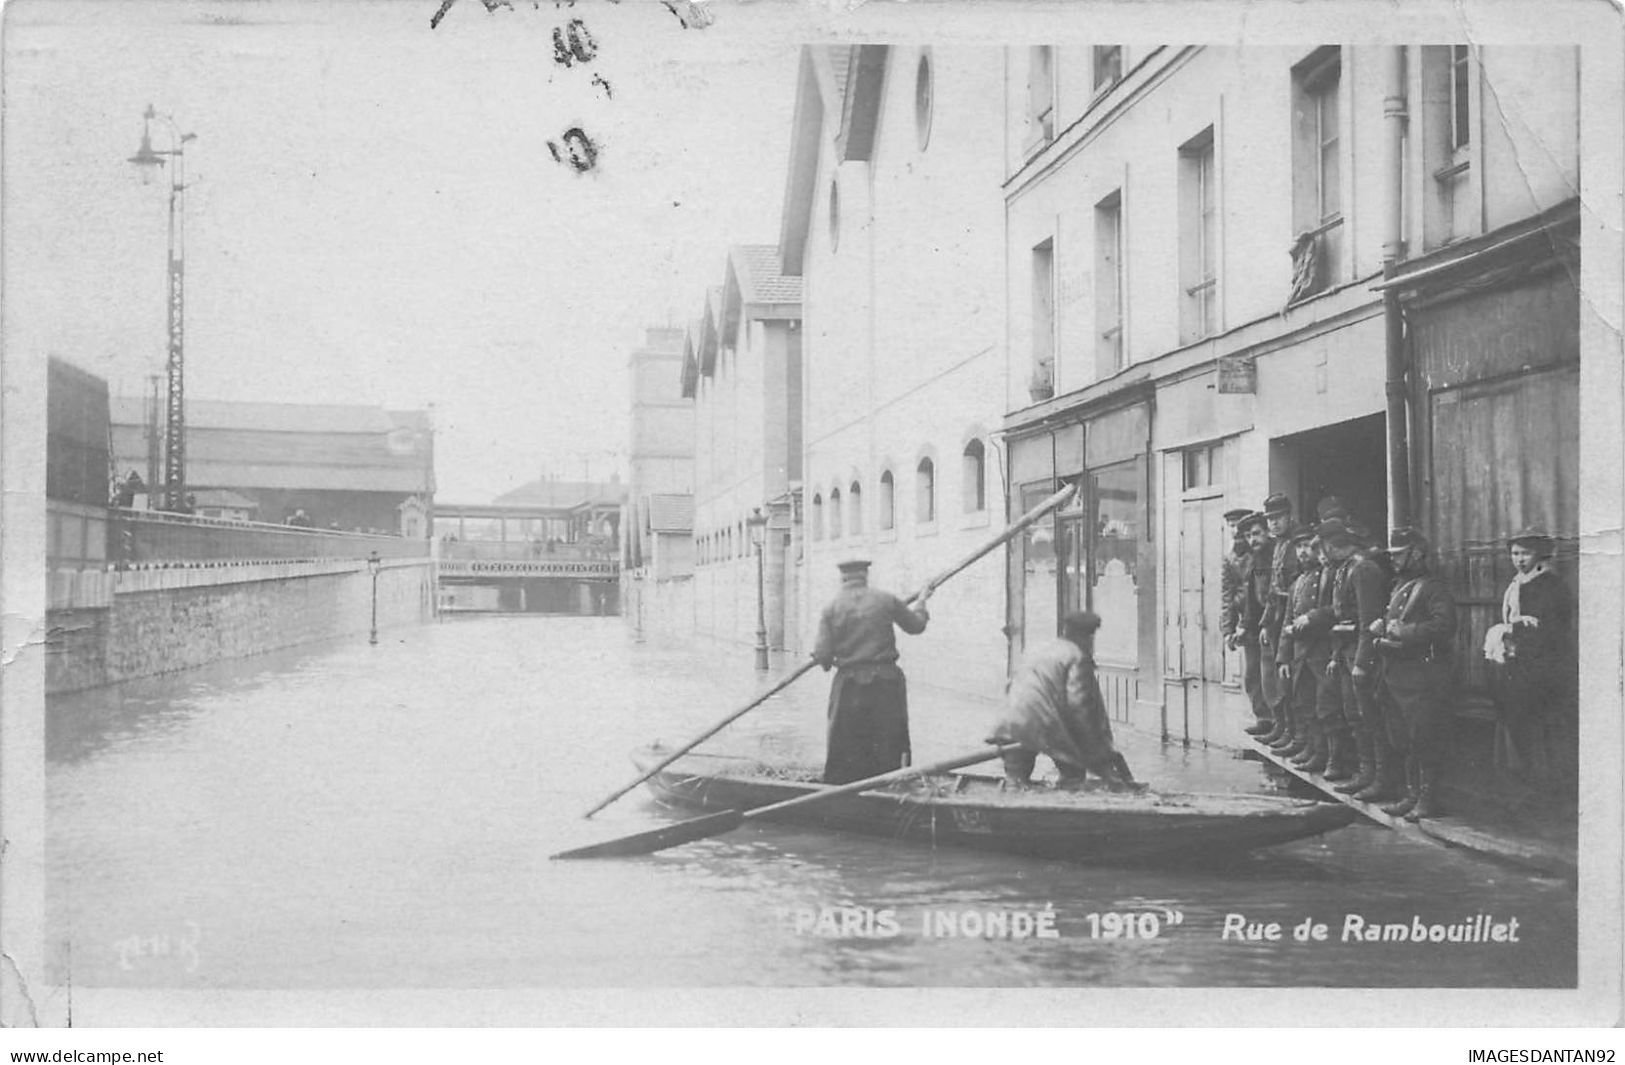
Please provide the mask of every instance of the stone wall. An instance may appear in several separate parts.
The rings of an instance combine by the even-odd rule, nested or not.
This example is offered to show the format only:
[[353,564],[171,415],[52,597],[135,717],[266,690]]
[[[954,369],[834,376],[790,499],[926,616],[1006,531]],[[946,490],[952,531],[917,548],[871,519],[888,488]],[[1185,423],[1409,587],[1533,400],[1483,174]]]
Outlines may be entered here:
[[[117,573],[111,606],[100,610],[51,611],[48,619],[46,691],[50,693],[71,691],[187,669],[217,661],[320,640],[366,636],[371,626],[371,576],[363,562],[327,562],[140,571]],[[377,576],[378,630],[431,619],[434,596],[433,568],[428,561],[387,561]]]

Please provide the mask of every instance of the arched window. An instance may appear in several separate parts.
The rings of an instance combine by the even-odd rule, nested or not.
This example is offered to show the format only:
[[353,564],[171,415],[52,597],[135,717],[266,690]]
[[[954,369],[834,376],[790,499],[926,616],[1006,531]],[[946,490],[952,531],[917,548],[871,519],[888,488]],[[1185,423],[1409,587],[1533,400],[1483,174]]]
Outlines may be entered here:
[[920,460],[917,467],[916,492],[916,522],[920,524],[930,524],[936,520],[935,505],[934,462],[928,457]]
[[985,459],[985,449],[981,439],[972,439],[965,447],[962,460],[962,493],[964,512],[969,513],[981,512],[986,509]]
[[838,249],[841,227],[839,186],[837,180],[831,179],[829,195],[829,232],[831,251],[834,252]]
[[810,527],[810,538],[816,542],[823,538],[823,501],[821,493],[816,493],[812,498],[809,517]]
[[933,107],[932,74],[929,55],[922,55],[917,66],[915,89],[915,116],[918,148],[922,151],[927,147],[931,131]]
[[829,500],[829,530],[831,539],[838,539],[841,535],[843,528],[843,520],[841,494],[839,488],[831,489]]
[[879,530],[891,530],[895,528],[895,501],[894,480],[891,471],[887,470],[882,473],[880,480],[879,509]]
[[863,533],[862,489],[859,482],[855,481],[850,486],[847,505],[850,512],[850,530],[853,535],[859,535]]

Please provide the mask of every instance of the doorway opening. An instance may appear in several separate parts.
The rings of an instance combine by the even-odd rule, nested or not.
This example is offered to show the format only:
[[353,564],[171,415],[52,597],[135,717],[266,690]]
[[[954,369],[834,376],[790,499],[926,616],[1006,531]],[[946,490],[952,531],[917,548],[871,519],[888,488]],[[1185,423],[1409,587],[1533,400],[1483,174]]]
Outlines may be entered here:
[[1318,504],[1329,495],[1340,499],[1353,519],[1369,528],[1374,539],[1386,542],[1388,514],[1387,506],[1386,415],[1378,413],[1271,440],[1271,489],[1287,491],[1293,498],[1295,515],[1299,521],[1315,522]]

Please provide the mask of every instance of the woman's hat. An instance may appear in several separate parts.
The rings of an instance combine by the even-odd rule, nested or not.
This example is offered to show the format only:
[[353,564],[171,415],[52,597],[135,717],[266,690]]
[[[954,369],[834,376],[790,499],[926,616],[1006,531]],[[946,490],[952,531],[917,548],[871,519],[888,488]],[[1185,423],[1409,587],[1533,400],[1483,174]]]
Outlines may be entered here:
[[1535,550],[1550,553],[1555,545],[1555,538],[1539,526],[1531,526],[1520,530],[1507,538],[1508,546],[1523,545]]

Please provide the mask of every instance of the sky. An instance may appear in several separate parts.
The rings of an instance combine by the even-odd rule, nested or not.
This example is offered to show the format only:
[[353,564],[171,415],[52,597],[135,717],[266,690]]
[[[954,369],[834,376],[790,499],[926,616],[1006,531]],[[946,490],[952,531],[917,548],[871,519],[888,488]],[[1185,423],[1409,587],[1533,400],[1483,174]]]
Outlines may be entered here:
[[[431,30],[439,0],[377,2],[14,0],[5,8],[5,266],[7,347],[14,356],[58,355],[108,379],[114,394],[140,395],[165,358],[167,176],[145,184],[132,164],[149,102],[197,139],[186,143],[186,384],[188,398],[435,408],[438,499],[479,502],[548,472],[571,478],[624,470],[629,411],[628,357],[649,325],[681,324],[700,310],[705,287],[721,283],[728,245],[777,242],[800,41],[747,6],[731,7],[707,29],[686,29],[658,3],[558,7],[525,1],[488,13],[478,0],[459,0]],[[582,175],[554,162],[547,144],[579,125],[601,145],[597,168]],[[579,18],[598,45],[591,64],[554,63],[552,29]]]

